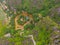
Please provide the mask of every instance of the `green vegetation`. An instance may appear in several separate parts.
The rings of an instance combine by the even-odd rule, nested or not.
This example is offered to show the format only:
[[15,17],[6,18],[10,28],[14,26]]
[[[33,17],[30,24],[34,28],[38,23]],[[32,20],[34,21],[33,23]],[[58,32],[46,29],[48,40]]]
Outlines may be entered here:
[[[15,3],[19,1],[14,0],[16,1],[12,0],[14,1],[11,0],[11,4],[12,4],[11,6],[10,3],[8,3],[6,4],[8,8],[9,9],[3,10],[0,6],[0,17],[4,17],[2,18],[0,18],[1,19],[0,22],[0,39],[2,36],[3,40],[5,38],[4,35],[8,33],[12,34],[10,35],[12,36],[8,38],[6,37],[9,42],[14,42],[14,45],[30,45],[28,44],[34,45],[30,42],[32,42],[30,38],[32,37],[27,37],[25,36],[32,35],[33,35],[34,40],[36,41],[36,45],[50,45],[48,44],[52,45],[51,41],[52,42],[54,42],[54,40],[55,39],[53,39],[55,35],[59,35],[60,34],[59,30],[60,32],[60,1],[58,0],[22,0],[21,4]],[[23,16],[21,15],[22,11],[27,12],[29,14],[31,14],[33,19],[29,22],[31,23],[28,23],[28,24],[24,26],[24,30],[23,31],[19,29],[17,30],[15,30],[15,22],[14,21],[16,16],[19,16],[19,19],[17,21],[19,25],[21,24],[22,25],[30,20],[30,16],[29,18],[30,15],[25,17],[26,16]],[[11,18],[11,19],[8,25],[4,23],[3,22],[4,19],[7,18],[7,20],[10,16]],[[40,18],[39,14],[41,14],[42,17]],[[16,14],[14,14],[14,11],[16,11]],[[4,14],[6,13],[7,14],[5,18],[5,15]],[[53,43],[53,44],[54,45],[56,43]],[[13,9],[11,9],[12,6]],[[52,36],[53,34],[53,38]],[[51,39],[52,37],[52,41]],[[58,43],[57,45],[59,45]],[[59,38],[60,40],[60,37]]]
[[33,29],[35,25],[33,24],[28,24],[24,26],[25,29],[28,30],[26,29],[32,30]]

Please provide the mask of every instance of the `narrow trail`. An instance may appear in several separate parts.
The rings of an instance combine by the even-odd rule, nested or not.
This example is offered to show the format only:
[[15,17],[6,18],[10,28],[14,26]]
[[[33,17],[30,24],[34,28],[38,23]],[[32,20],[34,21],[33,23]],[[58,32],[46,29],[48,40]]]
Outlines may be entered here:
[[36,43],[34,39],[33,35],[29,35],[25,37],[30,37],[34,45],[36,45]]
[[[28,35],[26,36],[22,36],[25,37],[30,37],[30,38],[32,41],[34,45],[36,45],[36,41],[34,39],[33,35]],[[24,32],[21,32],[20,35],[21,37]]]
[[15,21],[15,30],[22,29],[20,30],[24,30],[24,27],[23,26],[18,24],[17,21],[19,16],[16,16]]

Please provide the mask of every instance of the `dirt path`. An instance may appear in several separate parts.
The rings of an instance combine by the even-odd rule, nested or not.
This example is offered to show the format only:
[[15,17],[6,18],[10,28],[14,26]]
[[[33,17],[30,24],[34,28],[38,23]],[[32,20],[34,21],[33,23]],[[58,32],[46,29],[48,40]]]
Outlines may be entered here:
[[17,22],[19,16],[16,16],[15,21],[15,30],[19,30],[18,29],[24,30],[24,29],[23,25],[19,25]]
[[34,39],[33,35],[29,35],[25,37],[30,37],[34,45],[36,45],[36,43]]
[[[25,24],[21,25],[18,24],[17,21],[19,17],[19,16],[18,14],[15,18],[15,30],[22,29],[20,30],[24,30],[24,26],[28,24],[28,22],[29,24],[32,19],[32,18],[31,14],[29,17],[30,17],[30,21],[27,21]],[[27,16],[29,15],[27,12],[22,11],[22,15],[26,17]]]
[[[36,45],[36,41],[34,39],[33,35],[28,35],[26,36],[22,36],[25,37],[30,37],[34,45]],[[24,32],[21,32],[20,35],[21,37],[23,33],[24,35]]]

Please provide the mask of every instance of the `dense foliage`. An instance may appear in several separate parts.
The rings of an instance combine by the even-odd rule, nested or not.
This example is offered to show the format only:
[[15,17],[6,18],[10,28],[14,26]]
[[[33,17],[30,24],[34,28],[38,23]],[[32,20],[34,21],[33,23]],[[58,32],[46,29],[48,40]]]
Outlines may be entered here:
[[[8,8],[7,10],[3,10],[3,13],[4,11],[7,15],[7,18],[11,17],[10,23],[8,25],[4,25],[3,27],[1,20],[0,23],[0,37],[4,38],[4,35],[8,33],[10,33],[12,36],[10,38],[6,38],[9,40],[7,41],[14,42],[14,45],[29,45],[29,44],[33,45],[33,44],[30,38],[29,37],[25,37],[25,36],[32,35],[34,36],[34,40],[36,41],[36,45],[50,45],[48,44],[52,45],[53,44],[54,45],[56,43],[52,44],[54,43],[50,43],[54,41],[54,39],[51,40],[51,35],[53,35],[53,36],[57,34],[57,35],[60,34],[60,33],[59,33],[55,30],[59,30],[60,32],[60,1],[58,0],[21,0],[23,1],[19,0],[20,1],[14,0],[12,1],[13,0],[9,0],[12,2],[10,3],[8,0],[6,4]],[[22,31],[19,29],[20,30],[15,30],[15,22],[14,21],[15,17],[19,15],[19,19],[17,20],[18,24],[19,24],[23,25],[25,22],[30,20],[29,16],[28,18],[21,15],[22,11],[28,12],[27,13],[32,15],[33,19],[33,20],[30,21],[30,23],[24,26],[24,30]],[[20,34],[21,32],[25,32],[21,35]],[[16,11],[16,14],[14,14],[14,11]],[[25,20],[23,21],[19,20],[21,19]],[[52,28],[57,27],[54,29]],[[40,13],[41,15],[42,16],[39,15]],[[0,10],[1,9],[3,8],[0,8]],[[2,0],[1,1],[2,3]],[[0,11],[1,13],[1,10]]]

